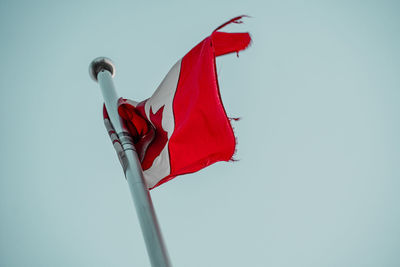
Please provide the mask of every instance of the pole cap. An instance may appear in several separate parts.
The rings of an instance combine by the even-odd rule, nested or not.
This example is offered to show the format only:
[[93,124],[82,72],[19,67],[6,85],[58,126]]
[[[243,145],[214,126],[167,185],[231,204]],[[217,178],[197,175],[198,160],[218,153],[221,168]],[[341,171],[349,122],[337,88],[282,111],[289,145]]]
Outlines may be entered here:
[[99,72],[103,70],[106,70],[110,72],[113,78],[115,75],[115,66],[112,60],[108,58],[104,57],[97,57],[99,58],[95,58],[91,63],[89,67],[89,74],[92,79],[97,82],[97,77]]

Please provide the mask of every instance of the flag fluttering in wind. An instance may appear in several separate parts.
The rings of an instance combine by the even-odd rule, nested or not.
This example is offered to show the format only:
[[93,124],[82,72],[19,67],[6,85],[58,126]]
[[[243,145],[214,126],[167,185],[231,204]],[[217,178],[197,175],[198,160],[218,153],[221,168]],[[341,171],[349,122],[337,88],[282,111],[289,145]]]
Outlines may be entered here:
[[[172,67],[153,95],[149,98],[141,102],[137,102],[121,98],[118,105],[118,112],[134,141],[148,188],[153,188],[179,175],[195,172],[218,161],[230,161],[235,151],[235,137],[229,119],[226,114],[220,95],[215,62],[217,56],[238,52],[245,49],[251,42],[249,33],[228,33],[218,31],[223,27],[231,23],[241,23],[241,16],[235,18],[220,26],[190,51]],[[122,147],[104,108],[104,121],[118,155],[122,155]]]

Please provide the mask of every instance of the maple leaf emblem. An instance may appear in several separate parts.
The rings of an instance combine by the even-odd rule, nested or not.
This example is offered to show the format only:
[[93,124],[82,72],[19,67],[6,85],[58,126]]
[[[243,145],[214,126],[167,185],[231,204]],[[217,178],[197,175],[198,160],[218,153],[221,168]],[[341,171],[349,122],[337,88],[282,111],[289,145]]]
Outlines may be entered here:
[[[141,160],[142,169],[145,170],[149,169],[152,165],[155,159],[159,155],[166,145],[168,141],[168,133],[163,129],[162,124],[163,113],[165,105],[164,104],[155,114],[152,109],[154,108],[150,107],[150,117],[148,121],[151,126],[151,130],[145,135],[141,136],[139,142],[135,144],[136,148]],[[141,114],[145,114],[144,109],[145,103],[141,102],[136,108]]]

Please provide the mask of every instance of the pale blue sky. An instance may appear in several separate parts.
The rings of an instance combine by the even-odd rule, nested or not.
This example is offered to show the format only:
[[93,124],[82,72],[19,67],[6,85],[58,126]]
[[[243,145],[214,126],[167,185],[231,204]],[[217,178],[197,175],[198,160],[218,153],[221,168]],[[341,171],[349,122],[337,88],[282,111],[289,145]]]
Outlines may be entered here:
[[237,58],[233,55],[221,57],[218,62],[222,98],[229,115],[243,117],[234,125],[239,144],[236,163],[218,163],[197,173],[177,178],[152,191],[152,196],[173,265],[177,267],[217,266],[288,267],[333,267],[400,266],[400,159],[400,19],[400,5],[395,1],[176,1],[167,2],[103,1],[4,1],[0,1],[0,109],[1,113],[0,210],[0,267],[49,266],[69,267],[150,266],[128,188],[102,122],[101,111],[102,100],[99,88],[89,77],[87,68],[93,58],[106,55],[115,61],[117,70],[115,84],[121,96],[142,100],[150,96],[173,64],[221,23],[237,15],[246,14],[254,16],[241,25],[228,26],[227,31],[250,31],[254,44]]

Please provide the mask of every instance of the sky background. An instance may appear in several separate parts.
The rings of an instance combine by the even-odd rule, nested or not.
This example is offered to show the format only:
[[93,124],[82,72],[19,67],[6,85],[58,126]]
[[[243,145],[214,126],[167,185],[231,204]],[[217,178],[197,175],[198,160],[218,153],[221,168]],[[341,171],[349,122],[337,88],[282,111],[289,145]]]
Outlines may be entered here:
[[249,31],[253,38],[253,45],[238,57],[231,55],[218,58],[218,70],[222,98],[228,115],[243,118],[233,125],[238,139],[237,162],[216,164],[197,173],[179,177],[155,189],[151,193],[173,266],[332,267],[400,266],[400,104],[400,5],[398,1],[105,1],[17,1],[1,0],[0,5],[0,111],[2,115],[0,147],[0,267],[50,266],[69,267],[150,266],[145,247],[126,181],[102,121],[102,97],[98,85],[88,77],[88,64],[97,56],[111,57],[116,65],[115,85],[120,95],[135,100],[142,100],[150,96],[174,63],[218,26],[230,18],[243,14],[253,16],[243,24],[226,27],[226,31]]

